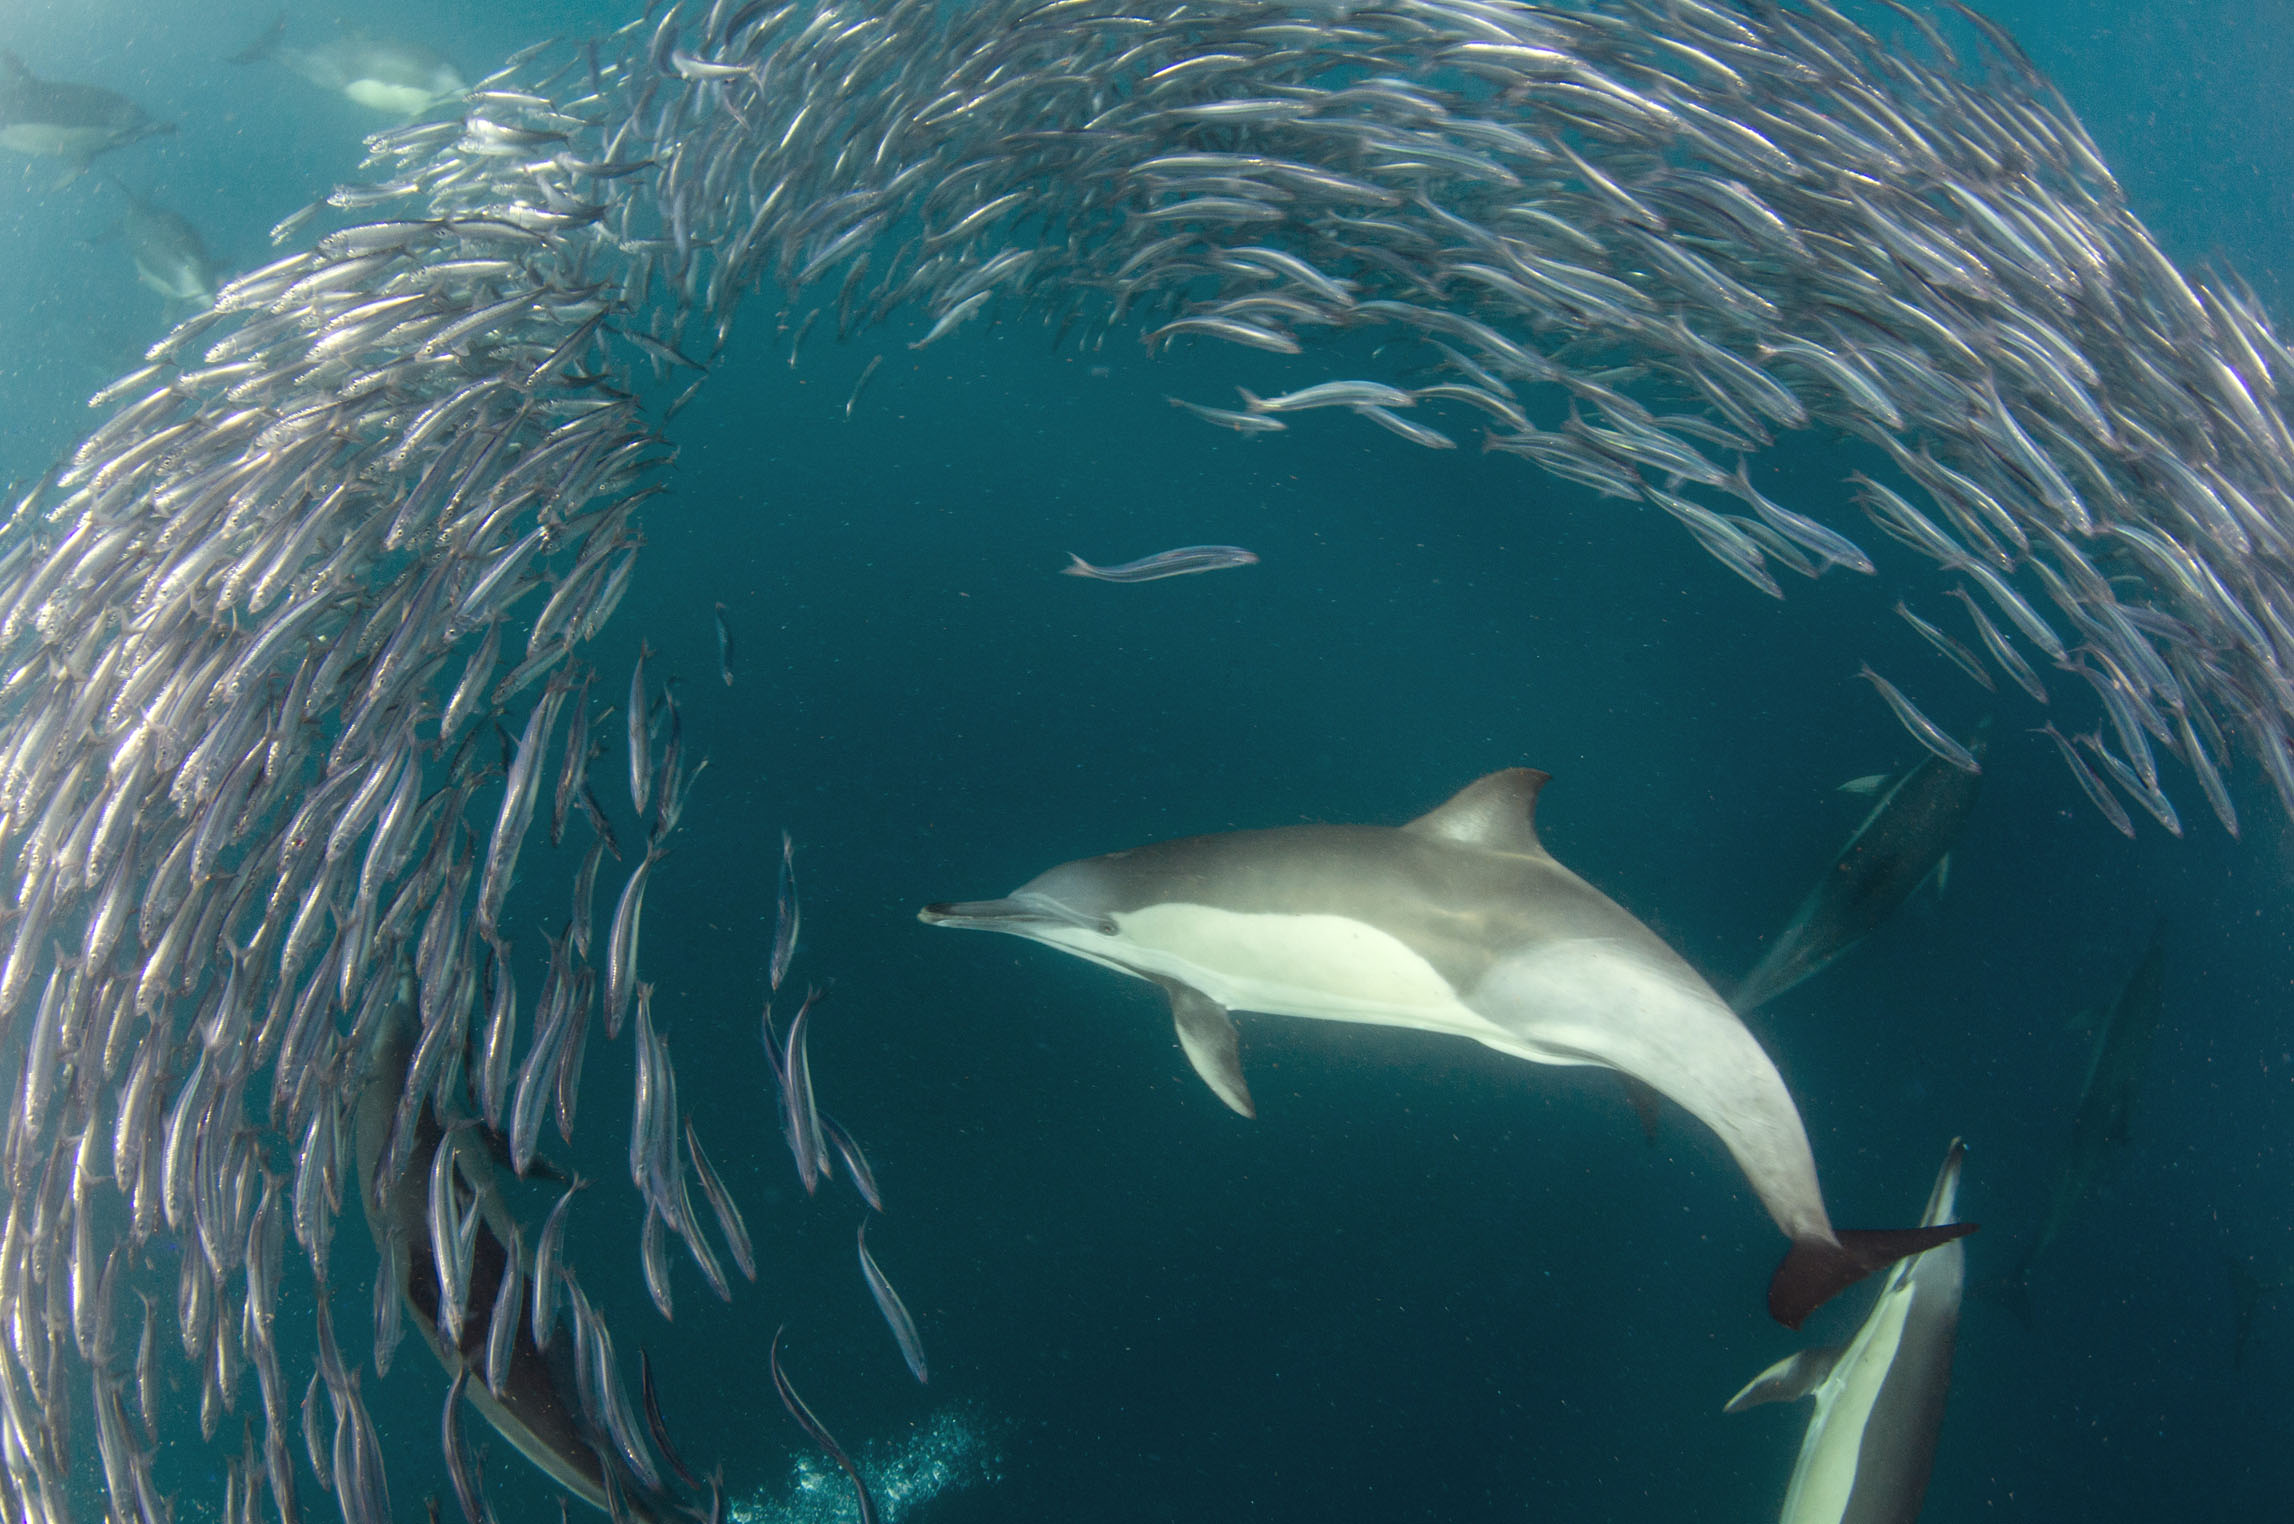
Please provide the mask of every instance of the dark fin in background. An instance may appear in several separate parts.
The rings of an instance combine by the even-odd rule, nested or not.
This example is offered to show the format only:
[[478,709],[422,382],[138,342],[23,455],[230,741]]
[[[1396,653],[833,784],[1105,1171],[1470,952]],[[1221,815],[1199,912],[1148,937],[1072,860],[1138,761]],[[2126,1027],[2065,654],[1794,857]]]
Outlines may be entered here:
[[1839,1292],[1877,1269],[1976,1231],[1975,1224],[1957,1223],[1930,1227],[1890,1230],[1838,1230],[1838,1244],[1812,1239],[1797,1240],[1773,1276],[1767,1296],[1771,1317],[1788,1328],[1798,1329],[1809,1314]]
[[1647,1144],[1653,1147],[1657,1141],[1661,1113],[1660,1094],[1644,1081],[1621,1071],[1615,1071],[1618,1076],[1626,1099],[1636,1115]]
[[287,14],[282,11],[269,28],[253,43],[239,53],[231,56],[228,61],[235,64],[251,64],[270,58],[284,37],[287,25]]

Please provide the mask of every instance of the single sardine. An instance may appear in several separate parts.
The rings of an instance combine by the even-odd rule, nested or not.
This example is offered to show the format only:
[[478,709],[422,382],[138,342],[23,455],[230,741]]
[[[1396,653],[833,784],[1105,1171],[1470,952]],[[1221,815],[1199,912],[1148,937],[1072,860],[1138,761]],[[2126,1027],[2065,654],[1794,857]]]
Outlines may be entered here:
[[862,1272],[869,1289],[896,1341],[906,1364],[919,1383],[928,1383],[928,1369],[918,1330],[903,1302],[873,1257],[866,1242],[866,1220],[864,1219],[857,1232],[858,1255]]
[[1259,556],[1241,547],[1208,545],[1173,549],[1117,565],[1097,566],[1070,552],[1070,563],[1061,574],[1115,583],[1134,583],[1258,564]]
[[1908,698],[1865,663],[1858,674],[1871,682],[1905,728],[1925,747],[1935,755],[1972,774],[1981,772],[1981,764],[1972,752],[1919,710]]

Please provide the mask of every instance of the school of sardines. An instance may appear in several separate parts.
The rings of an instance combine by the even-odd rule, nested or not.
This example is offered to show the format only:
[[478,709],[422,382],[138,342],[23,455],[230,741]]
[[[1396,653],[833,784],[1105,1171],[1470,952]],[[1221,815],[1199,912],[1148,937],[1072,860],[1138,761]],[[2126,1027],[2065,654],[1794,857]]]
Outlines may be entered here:
[[[503,1175],[538,1172],[544,1120],[570,1141],[591,1028],[634,1049],[630,1157],[646,1286],[668,1314],[672,1236],[719,1294],[756,1265],[748,1230],[685,1117],[637,954],[644,891],[692,784],[673,693],[635,670],[620,707],[634,837],[592,780],[610,719],[583,651],[623,598],[671,449],[652,431],[704,381],[746,293],[770,284],[800,344],[823,312],[848,341],[902,318],[920,347],[973,320],[1034,315],[1083,346],[1111,336],[1377,358],[1388,374],[1182,407],[1246,433],[1331,405],[1433,449],[1465,434],[1609,496],[1658,508],[1751,584],[1874,562],[1846,533],[1756,487],[1751,461],[1780,432],[1823,426],[1876,447],[1854,490],[1872,524],[1940,569],[1961,633],[1900,607],[1933,644],[1987,686],[1995,666],[2040,702],[2083,682],[2101,717],[2061,752],[2098,808],[2131,832],[2120,794],[2179,832],[2159,756],[2178,758],[2227,830],[2238,829],[2223,770],[2243,748],[2294,808],[2293,441],[2276,395],[2294,362],[2243,287],[2182,276],[2141,226],[2072,114],[2005,35],[1971,12],[1886,7],[1882,37],[1826,5],[1623,0],[1570,8],[1460,0],[1329,6],[1058,0],[947,6],[679,1],[603,42],[537,47],[424,119],[369,139],[374,175],[280,225],[308,248],[231,281],[96,402],[110,417],[18,504],[0,554],[0,837],[14,876],[0,956],[0,1015],[19,1063],[1,1156],[10,1198],[0,1249],[0,1441],[10,1517],[66,1520],[73,1412],[88,1399],[113,1515],[168,1518],[154,1467],[162,1361],[188,1360],[210,1439],[256,1387],[225,1515],[299,1517],[298,1484],[330,1490],[349,1524],[391,1518],[383,1449],[334,1326],[329,1244],[353,1192],[379,1246],[373,1357],[378,1375],[410,1322],[452,1377],[442,1444],[462,1510],[491,1515],[457,1416],[467,1404],[575,1498],[623,1517],[716,1513],[722,1498],[676,1454],[645,1369],[641,1421],[605,1321],[574,1276],[572,1182],[537,1227],[518,1220]],[[805,1004],[783,1032],[766,1016],[787,1139],[807,1188],[839,1172],[880,1205],[865,1156],[813,1099]],[[570,914],[512,895],[522,851],[544,810],[549,838],[587,832]],[[289,1335],[277,1318],[290,1234],[315,1277],[316,1330]],[[1878,692],[1937,755],[1972,769],[1975,755],[1868,667]],[[919,1379],[922,1342],[861,1238],[863,1274]],[[796,949],[796,897],[785,853],[772,986]],[[774,1384],[800,1422],[853,1472],[779,1368]],[[593,902],[610,858],[625,884],[600,935]],[[183,1245],[172,1289],[151,1246]]]

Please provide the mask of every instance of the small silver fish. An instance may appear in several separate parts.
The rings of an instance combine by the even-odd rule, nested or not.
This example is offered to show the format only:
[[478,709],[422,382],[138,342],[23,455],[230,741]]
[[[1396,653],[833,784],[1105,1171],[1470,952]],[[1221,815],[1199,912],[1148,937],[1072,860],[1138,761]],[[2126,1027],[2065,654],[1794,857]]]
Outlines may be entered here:
[[844,407],[845,416],[849,419],[852,415],[861,394],[883,363],[884,356],[880,353],[871,357],[863,368],[848,397]]
[[1264,399],[1243,388],[1237,387],[1251,415],[1334,406],[1355,407],[1373,405],[1391,409],[1414,406],[1415,398],[1412,393],[1383,383],[1365,380],[1339,380],[1316,384],[1297,391]]
[[1995,691],[1993,679],[1976,656],[1961,643],[1910,609],[1905,600],[1899,599],[1895,605],[1895,612],[1938,651],[1987,691]]
[[1905,728],[1933,754],[1971,774],[1981,774],[1981,764],[1972,752],[1925,715],[1901,692],[1866,664],[1861,667],[1859,675],[1871,682]]
[[912,1373],[921,1384],[928,1384],[928,1369],[918,1330],[906,1307],[870,1252],[866,1242],[866,1222],[864,1218],[857,1234],[859,1259],[864,1278]]
[[1403,438],[1426,448],[1446,450],[1455,448],[1455,441],[1439,431],[1404,418],[1384,407],[1371,403],[1353,405],[1351,410]]
[[1191,546],[1165,551],[1123,564],[1101,567],[1070,553],[1070,565],[1062,569],[1060,574],[1116,583],[1137,583],[1190,574],[1254,565],[1260,559],[1254,552],[1234,546]]
[[702,1149],[689,1117],[683,1125],[688,1156],[737,1266],[747,1280],[756,1281],[757,1271],[752,1241],[736,1205]]
[[784,829],[782,859],[778,883],[776,925],[769,969],[769,988],[776,993],[786,976],[793,957],[799,935],[801,910],[793,868],[793,839]]
[[776,1068],[782,1080],[783,1128],[807,1195],[817,1192],[819,1181],[829,1170],[809,1064],[807,1040],[809,1014],[822,992],[818,987],[809,989],[805,1001],[792,1021],[784,1048]]
[[853,1489],[860,1524],[877,1524],[878,1516],[866,1483],[858,1469],[790,1383],[778,1356],[786,1325],[776,1331],[769,1349],[768,1368],[777,1393],[786,1409],[808,1436],[843,1470]]
[[856,1189],[870,1208],[880,1213],[884,1210],[882,1194],[870,1164],[857,1142],[835,1121],[823,1112],[821,1119],[824,1132],[842,1160]]
[[2127,811],[2080,756],[2071,742],[2051,722],[2031,733],[2049,736],[2083,792],[2113,826],[2130,839],[2135,839],[2136,832]]
[[1166,401],[1202,420],[1250,436],[1283,431],[1289,427],[1279,419],[1198,404],[1175,396],[1167,396]]
[[645,662],[651,654],[649,645],[641,642],[640,654],[632,673],[626,706],[630,789],[634,809],[642,818],[650,797],[651,775],[649,712],[649,693],[645,678]]
[[731,687],[734,681],[733,664],[733,640],[727,621],[726,605],[719,601],[714,607],[716,635],[721,677],[726,686]]

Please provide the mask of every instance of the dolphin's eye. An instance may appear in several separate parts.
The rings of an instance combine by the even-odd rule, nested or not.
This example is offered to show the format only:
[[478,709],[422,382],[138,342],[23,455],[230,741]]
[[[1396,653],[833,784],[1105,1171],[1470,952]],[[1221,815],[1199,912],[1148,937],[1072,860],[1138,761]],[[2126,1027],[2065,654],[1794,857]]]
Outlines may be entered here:
[[1103,918],[1096,923],[1096,928],[1100,934],[1107,936],[1115,936],[1118,929],[1112,919]]

